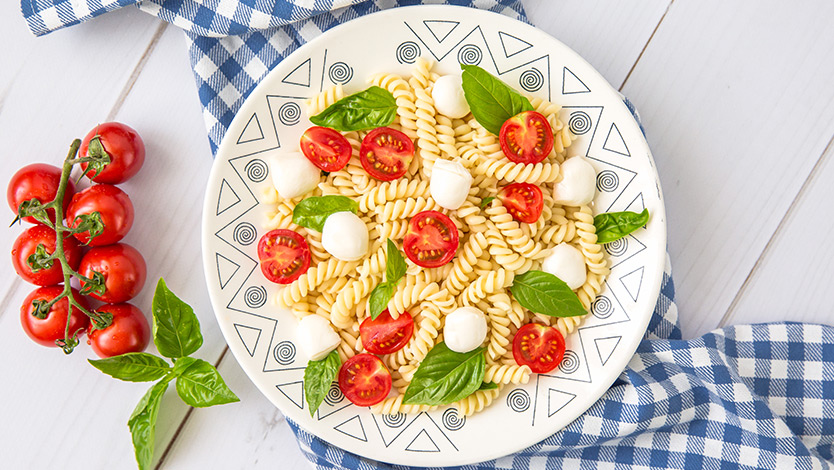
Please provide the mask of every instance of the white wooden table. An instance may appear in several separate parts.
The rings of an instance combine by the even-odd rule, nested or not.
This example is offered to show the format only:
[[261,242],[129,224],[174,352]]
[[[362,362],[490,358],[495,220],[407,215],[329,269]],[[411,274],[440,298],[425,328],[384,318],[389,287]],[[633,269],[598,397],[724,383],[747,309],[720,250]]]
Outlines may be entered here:
[[[663,185],[667,205],[669,249],[675,272],[678,305],[685,338],[736,323],[790,320],[832,324],[834,245],[826,238],[834,234],[832,142],[834,135],[834,4],[822,0],[784,1],[650,0],[623,3],[613,0],[526,0],[527,11],[533,23],[575,49],[636,104],[641,113]],[[203,191],[212,161],[182,32],[131,7],[36,40],[27,30],[16,0],[0,2],[0,159],[6,180],[19,167],[34,160],[59,164],[71,141],[99,122],[116,119],[137,128],[147,144],[148,156],[141,174],[123,186],[136,205],[136,223],[125,241],[142,251],[149,266],[148,284],[135,302],[148,313],[154,284],[159,277],[196,308],[206,340],[198,355],[216,364],[242,402],[233,405],[189,411],[169,389],[157,431],[157,460],[161,469],[308,468],[282,415],[252,385],[226,350],[210,306],[200,264],[200,225]],[[131,468],[135,465],[126,421],[146,386],[113,380],[86,364],[90,349],[82,347],[70,357],[32,343],[19,328],[19,306],[33,287],[18,280],[8,263],[1,276],[0,345],[0,468],[51,469],[65,461],[73,468]],[[21,228],[0,229],[1,246],[8,250]]]

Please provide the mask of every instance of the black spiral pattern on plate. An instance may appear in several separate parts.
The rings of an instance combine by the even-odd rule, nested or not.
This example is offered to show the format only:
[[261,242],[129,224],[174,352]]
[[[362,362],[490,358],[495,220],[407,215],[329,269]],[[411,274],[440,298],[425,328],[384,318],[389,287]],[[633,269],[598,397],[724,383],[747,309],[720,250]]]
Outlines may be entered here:
[[570,114],[568,121],[569,130],[575,135],[582,135],[590,131],[592,126],[592,121],[589,115],[582,111],[575,111]]
[[566,374],[571,374],[577,371],[580,365],[580,360],[578,354],[571,350],[567,350],[564,355],[563,359],[559,365],[560,371]]
[[403,413],[399,413],[395,414],[387,414],[382,416],[382,420],[385,425],[392,428],[396,428],[400,427],[405,423],[406,419],[406,415]]
[[449,408],[443,413],[442,418],[442,423],[448,430],[452,431],[456,431],[462,428],[465,424],[466,418],[458,414],[458,411],[454,408]]
[[529,393],[522,389],[515,389],[508,394],[507,399],[507,404],[513,411],[521,413],[529,409],[530,405],[530,398]]
[[398,62],[404,64],[413,64],[420,55],[421,51],[419,45],[412,41],[405,41],[398,46],[396,50],[396,57]]
[[289,341],[282,341],[276,345],[273,351],[273,355],[275,359],[279,364],[284,365],[289,365],[294,361],[296,353],[296,349],[293,343]]
[[250,286],[245,292],[244,296],[244,300],[247,306],[254,309],[262,307],[266,303],[267,299],[267,293],[266,289],[262,286]]
[[343,62],[336,62],[331,65],[328,71],[328,75],[330,80],[335,84],[344,84],[348,82],[352,79],[353,75],[353,70],[350,66]]
[[460,48],[458,52],[457,58],[459,63],[467,65],[478,65],[482,60],[483,56],[482,52],[478,46],[471,44],[467,44]]
[[243,168],[248,178],[253,182],[257,183],[261,182],[265,180],[269,172],[267,164],[263,161],[259,159],[253,159]]
[[519,84],[526,92],[534,92],[540,90],[544,83],[544,75],[537,69],[533,68],[525,71],[519,76]]
[[280,106],[278,113],[279,121],[286,126],[292,126],[299,123],[301,115],[301,109],[300,105],[294,102],[287,102]]
[[333,381],[330,388],[324,398],[324,401],[330,405],[333,406],[343,401],[345,397],[341,391],[337,383]]
[[599,191],[612,192],[617,189],[619,183],[619,179],[616,173],[610,170],[602,170],[597,176],[596,186]]
[[628,248],[628,242],[626,238],[622,238],[608,243],[607,242],[604,246],[606,250],[610,255],[615,256],[620,256],[624,254]]
[[249,245],[254,242],[257,238],[257,231],[253,224],[246,222],[242,222],[236,226],[233,233],[233,239],[238,243],[242,245]]
[[613,312],[613,305],[608,297],[600,295],[596,298],[592,304],[591,307],[592,314],[596,317],[600,319],[605,319],[611,316]]

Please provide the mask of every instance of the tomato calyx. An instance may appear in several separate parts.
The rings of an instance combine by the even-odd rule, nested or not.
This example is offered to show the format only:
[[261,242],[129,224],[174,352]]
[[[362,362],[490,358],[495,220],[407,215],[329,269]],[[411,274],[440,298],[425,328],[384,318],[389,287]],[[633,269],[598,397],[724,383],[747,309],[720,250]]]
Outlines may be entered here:
[[502,150],[509,160],[517,163],[534,164],[543,161],[550,153],[553,147],[554,138],[552,128],[544,115],[535,111],[524,111],[505,121],[500,130],[499,141]]
[[83,175],[87,175],[91,180],[99,176],[106,166],[111,162],[111,158],[101,142],[101,135],[96,133],[93,138],[89,141],[85,158],[88,159],[85,173],[79,176],[79,180]]
[[514,183],[502,188],[499,194],[502,203],[515,220],[526,223],[535,223],[541,215],[543,208],[543,193],[539,187],[530,183]]

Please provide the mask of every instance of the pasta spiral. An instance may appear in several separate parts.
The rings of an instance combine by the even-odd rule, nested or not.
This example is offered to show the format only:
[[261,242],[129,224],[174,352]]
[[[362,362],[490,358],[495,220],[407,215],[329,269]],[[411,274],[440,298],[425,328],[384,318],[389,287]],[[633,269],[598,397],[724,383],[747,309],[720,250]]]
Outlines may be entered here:
[[313,116],[318,114],[325,110],[328,107],[344,97],[344,91],[341,84],[337,84],[310,98],[307,102],[307,112],[308,116]]

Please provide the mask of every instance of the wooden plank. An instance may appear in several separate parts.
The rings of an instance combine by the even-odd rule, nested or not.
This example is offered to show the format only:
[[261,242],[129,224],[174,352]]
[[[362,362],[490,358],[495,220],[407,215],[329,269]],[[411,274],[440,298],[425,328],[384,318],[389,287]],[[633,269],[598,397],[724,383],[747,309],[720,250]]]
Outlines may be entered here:
[[607,0],[570,0],[558,1],[526,0],[522,2],[532,23],[572,48],[599,71],[615,88],[619,88],[638,58],[670,3],[670,0],[656,0],[636,2],[618,2]]
[[828,242],[834,238],[834,220],[826,216],[831,214],[831,202],[834,198],[834,149],[830,145],[813,174],[799,196],[792,210],[786,217],[756,266],[746,284],[740,291],[737,301],[727,314],[727,324],[753,323],[777,321],[798,321],[834,325],[830,309],[834,302],[834,291],[831,287],[831,281],[834,277],[834,266],[830,261],[834,256],[834,244]]
[[775,1],[742,1],[734,2],[679,0],[674,2],[623,90],[640,109],[665,191],[669,232],[668,239],[678,289],[677,296],[685,338],[716,327],[834,132],[834,62],[829,60],[834,50],[834,33],[828,20],[834,12],[834,5],[824,2],[798,5]]
[[231,354],[227,352],[218,369],[241,401],[238,403],[203,409],[195,409],[190,415],[165,459],[158,468],[165,469],[198,468],[248,469],[261,468],[283,468],[290,469],[309,468],[309,463],[298,448],[294,435],[280,411],[258,390],[245,374]]

